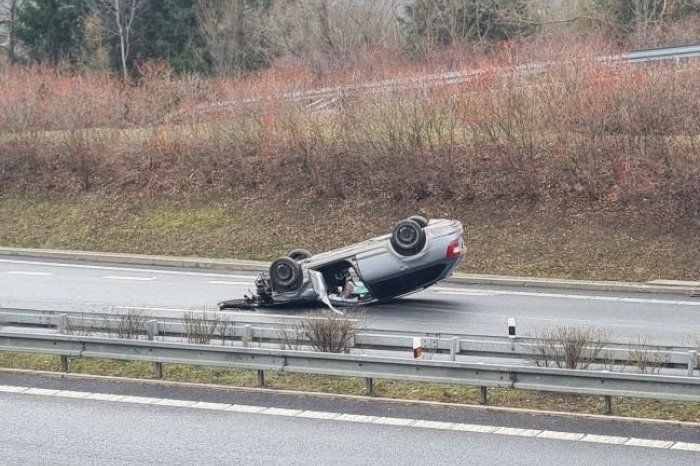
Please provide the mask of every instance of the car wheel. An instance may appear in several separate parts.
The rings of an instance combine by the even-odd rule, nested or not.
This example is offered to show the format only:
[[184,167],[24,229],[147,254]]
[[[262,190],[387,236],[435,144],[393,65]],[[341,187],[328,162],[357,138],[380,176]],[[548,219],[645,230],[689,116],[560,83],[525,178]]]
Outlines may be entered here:
[[425,217],[417,215],[415,215],[410,217],[409,216],[408,220],[412,220],[419,224],[422,228],[426,227],[428,225],[428,221]]
[[301,267],[295,260],[288,256],[284,256],[277,259],[271,264],[269,272],[273,284],[273,288],[279,292],[285,292],[294,291],[298,289],[302,283],[303,275]]
[[392,232],[391,241],[392,246],[397,253],[404,256],[409,256],[414,255],[421,251],[425,245],[426,239],[425,233],[422,227],[414,220],[408,219],[398,222],[395,226]]
[[289,257],[296,261],[300,261],[311,257],[312,255],[308,250],[302,249],[294,249],[287,254]]

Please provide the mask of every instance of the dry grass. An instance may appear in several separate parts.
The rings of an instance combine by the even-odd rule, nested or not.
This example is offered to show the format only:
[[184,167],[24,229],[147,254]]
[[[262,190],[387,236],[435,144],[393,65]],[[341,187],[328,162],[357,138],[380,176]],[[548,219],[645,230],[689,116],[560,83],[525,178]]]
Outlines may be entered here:
[[545,210],[500,204],[493,207],[462,206],[450,203],[410,202],[400,204],[383,201],[290,201],[273,210],[269,201],[249,199],[212,202],[156,202],[131,199],[83,196],[70,200],[0,199],[0,215],[14,220],[0,224],[0,244],[6,246],[246,259],[270,260],[298,246],[318,252],[388,232],[393,221],[415,213],[422,213],[430,217],[453,217],[464,222],[469,257],[461,269],[466,272],[506,275],[642,281],[659,278],[697,280],[700,275],[700,238],[697,233],[700,225],[693,220],[681,221],[670,216],[631,210],[611,211],[588,209]]

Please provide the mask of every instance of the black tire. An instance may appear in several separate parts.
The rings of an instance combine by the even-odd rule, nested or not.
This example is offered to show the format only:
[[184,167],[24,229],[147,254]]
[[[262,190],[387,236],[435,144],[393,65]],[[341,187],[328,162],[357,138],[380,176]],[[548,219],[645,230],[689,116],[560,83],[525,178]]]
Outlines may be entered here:
[[425,245],[426,239],[425,233],[420,224],[413,220],[409,219],[398,222],[395,226],[392,232],[391,239],[391,243],[394,250],[399,254],[405,256],[409,256],[414,255],[421,251]]
[[297,290],[302,285],[303,275],[301,267],[295,260],[288,256],[284,256],[275,260],[271,265],[269,271],[274,290],[280,292],[288,292]]
[[428,224],[428,220],[424,217],[419,215],[415,215],[410,217],[409,216],[408,220],[412,220],[419,224],[422,228],[425,228]]
[[289,257],[296,261],[300,261],[311,257],[312,255],[308,250],[302,249],[295,249],[287,253]]

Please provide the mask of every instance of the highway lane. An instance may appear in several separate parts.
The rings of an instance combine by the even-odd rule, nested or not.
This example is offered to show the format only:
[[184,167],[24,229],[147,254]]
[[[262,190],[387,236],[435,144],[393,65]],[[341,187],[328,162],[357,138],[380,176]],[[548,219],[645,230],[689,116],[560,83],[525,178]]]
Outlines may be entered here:
[[[506,333],[507,318],[515,318],[519,335],[530,336],[541,330],[561,325],[595,326],[608,330],[614,339],[634,341],[647,338],[649,343],[664,344],[695,345],[700,339],[700,299],[685,296],[562,290],[550,290],[538,288],[440,284],[430,289],[385,305],[371,306],[367,324],[374,328],[427,332],[502,335]],[[0,306],[91,311],[120,310],[134,307],[156,310],[214,309],[217,301],[240,296],[251,286],[254,274],[211,272],[190,269],[143,267],[0,258]],[[294,310],[274,310],[267,313],[300,314]]]
[[[700,457],[700,444],[690,442],[698,433],[680,433],[681,440],[662,432],[662,438],[593,434],[585,432],[544,430],[538,426],[529,429],[494,425],[402,418],[402,405],[394,404],[391,417],[310,410],[298,407],[263,406],[221,402],[199,402],[171,398],[116,395],[98,392],[63,391],[4,385],[0,387],[0,409],[3,414],[3,428],[0,432],[0,463],[10,465],[61,464],[385,464],[538,464],[695,465]],[[353,402],[337,401],[333,407],[338,408]],[[637,431],[645,431],[645,426],[634,426]],[[650,430],[661,430],[651,425]]]

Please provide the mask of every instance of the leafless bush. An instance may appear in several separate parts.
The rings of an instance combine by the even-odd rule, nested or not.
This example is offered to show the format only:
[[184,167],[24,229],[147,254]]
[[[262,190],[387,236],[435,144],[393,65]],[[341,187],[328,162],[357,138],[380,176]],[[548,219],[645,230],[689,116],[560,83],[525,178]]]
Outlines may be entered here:
[[116,315],[116,324],[107,326],[109,334],[119,338],[132,339],[138,339],[140,335],[143,335],[147,333],[146,321],[151,317],[146,311],[139,309],[129,309]]
[[[646,213],[658,205],[662,212],[697,215],[700,192],[699,146],[696,137],[700,132],[700,67],[692,62],[644,66],[604,66],[594,59],[604,46],[577,44],[565,48],[540,42],[530,47],[515,45],[493,56],[472,58],[475,74],[464,82],[445,86],[390,85],[381,92],[349,90],[320,111],[281,101],[252,100],[244,106],[223,104],[338,83],[316,82],[302,65],[260,75],[260,79],[181,78],[153,65],[138,85],[125,88],[115,79],[92,72],[82,77],[66,76],[37,68],[11,67],[0,72],[0,193],[69,195],[86,191],[171,198],[233,196],[356,198],[382,198],[403,201],[507,202],[552,204],[601,203],[609,207],[643,205]],[[375,78],[414,78],[438,71],[387,63]],[[541,74],[513,72],[519,64],[538,61],[557,62]],[[343,77],[342,84],[353,84],[374,79],[360,70]],[[167,115],[177,115],[178,126],[161,125]],[[154,129],[116,130],[130,125]]]
[[64,333],[68,335],[85,336],[95,335],[95,334],[99,333],[99,329],[96,328],[89,323],[85,321],[85,317],[82,313],[80,317],[67,317],[65,321]]
[[300,329],[304,338],[308,340],[313,349],[320,352],[325,352],[338,353],[347,351],[353,344],[354,337],[361,326],[363,312],[356,312],[342,315],[328,311],[325,311],[317,313],[309,314],[300,322]]
[[630,351],[630,360],[635,367],[642,373],[647,374],[658,374],[664,362],[664,358],[662,352],[662,347],[648,344],[648,338],[640,338]]
[[553,367],[573,369],[586,369],[603,356],[602,352],[609,339],[608,333],[603,330],[593,328],[561,326],[535,334],[534,353],[530,360],[539,367]]
[[304,333],[300,325],[280,325],[275,328],[275,333],[278,340],[280,340],[280,349],[299,350],[302,346],[304,342]]
[[221,339],[222,346],[225,344],[225,338],[228,328],[232,323],[224,317],[216,313],[210,314],[205,311],[201,313],[188,312],[184,315],[182,322],[185,327],[185,331],[188,342],[198,344],[210,344],[214,336],[218,335]]

